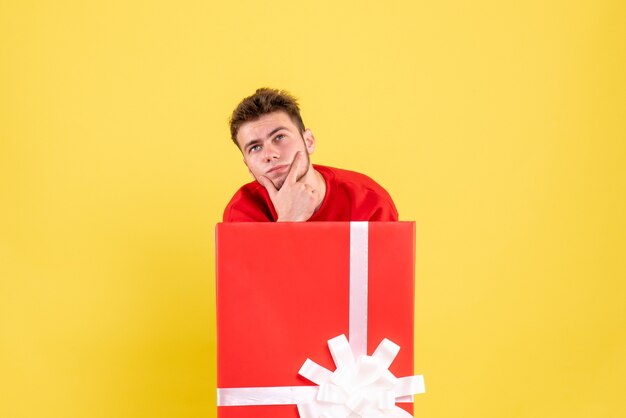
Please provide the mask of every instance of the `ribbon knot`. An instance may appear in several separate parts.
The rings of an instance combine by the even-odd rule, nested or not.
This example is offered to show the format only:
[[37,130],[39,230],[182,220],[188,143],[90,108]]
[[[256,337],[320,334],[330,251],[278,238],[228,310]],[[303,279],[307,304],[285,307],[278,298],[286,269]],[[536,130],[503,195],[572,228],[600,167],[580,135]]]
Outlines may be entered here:
[[398,398],[425,392],[423,376],[419,375],[397,378],[388,370],[399,351],[400,347],[388,339],[384,339],[371,356],[363,355],[355,358],[345,335],[341,335],[328,341],[329,349],[337,369],[333,372],[307,359],[298,373],[319,386],[317,394],[314,400],[298,403],[297,407],[301,418],[397,418],[412,417],[409,413],[395,405]]

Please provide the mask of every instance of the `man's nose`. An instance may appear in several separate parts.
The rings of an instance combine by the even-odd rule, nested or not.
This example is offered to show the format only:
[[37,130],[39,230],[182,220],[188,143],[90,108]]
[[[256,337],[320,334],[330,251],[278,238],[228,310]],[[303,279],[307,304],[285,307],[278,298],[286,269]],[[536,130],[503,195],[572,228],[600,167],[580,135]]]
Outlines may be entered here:
[[278,159],[279,157],[279,152],[277,147],[272,144],[269,144],[264,147],[264,153],[265,151],[264,157],[267,162],[271,162],[274,159]]

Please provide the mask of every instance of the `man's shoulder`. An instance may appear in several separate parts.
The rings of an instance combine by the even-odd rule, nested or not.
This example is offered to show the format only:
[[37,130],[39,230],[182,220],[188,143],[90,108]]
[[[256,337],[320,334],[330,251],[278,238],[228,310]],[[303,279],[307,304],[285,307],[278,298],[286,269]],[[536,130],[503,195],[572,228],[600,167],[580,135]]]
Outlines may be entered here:
[[248,202],[258,200],[263,200],[263,195],[262,190],[263,188],[258,182],[254,181],[243,185],[234,193],[227,206],[228,207],[239,204],[243,202]]
[[325,178],[327,185],[327,193],[321,207],[314,217],[319,220],[398,221],[397,210],[389,193],[379,184],[367,175],[354,171],[324,166],[314,165],[315,169]]
[[327,182],[334,181],[338,185],[347,184],[351,186],[371,190],[377,192],[386,192],[384,188],[369,176],[355,171],[320,165],[314,165],[314,168],[324,176]]
[[224,222],[251,221],[267,221],[272,219],[272,209],[268,206],[269,197],[265,188],[257,182],[253,181],[240,187],[230,200],[224,211],[223,218]]
[[251,182],[247,183],[240,187],[233,197],[242,196],[256,196],[261,194],[261,190],[265,188],[256,181]]

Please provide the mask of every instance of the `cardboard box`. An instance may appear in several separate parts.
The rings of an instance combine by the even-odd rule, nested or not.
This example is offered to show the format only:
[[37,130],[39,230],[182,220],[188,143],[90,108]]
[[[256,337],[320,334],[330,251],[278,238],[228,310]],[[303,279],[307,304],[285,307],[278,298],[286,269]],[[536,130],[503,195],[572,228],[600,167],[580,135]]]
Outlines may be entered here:
[[[296,404],[267,405],[263,399],[256,399],[261,404],[232,406],[219,397],[234,388],[313,387],[313,383],[297,374],[307,357],[333,372],[336,368],[327,345],[329,339],[345,333],[352,344],[357,335],[354,323],[360,322],[361,332],[366,332],[367,354],[371,355],[381,341],[387,338],[402,347],[389,369],[396,377],[413,376],[413,343],[415,226],[413,222],[386,222],[372,223],[317,222],[313,223],[223,223],[216,226],[217,277],[218,413],[219,418],[298,418]],[[365,274],[365,298],[353,294],[355,270]],[[397,404],[412,413],[412,403]],[[268,395],[252,395],[261,398]]]

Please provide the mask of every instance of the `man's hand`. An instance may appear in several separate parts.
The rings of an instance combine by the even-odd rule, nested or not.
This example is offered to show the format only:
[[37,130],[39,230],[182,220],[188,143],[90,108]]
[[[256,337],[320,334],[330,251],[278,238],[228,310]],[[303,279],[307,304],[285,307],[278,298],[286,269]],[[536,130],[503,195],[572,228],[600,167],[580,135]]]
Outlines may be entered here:
[[296,155],[291,165],[285,180],[280,190],[276,189],[271,180],[261,175],[258,179],[259,183],[265,187],[268,192],[273,205],[278,216],[277,222],[303,222],[308,220],[313,214],[319,203],[320,197],[320,193],[308,184],[298,181],[298,174],[304,159],[301,150]]

